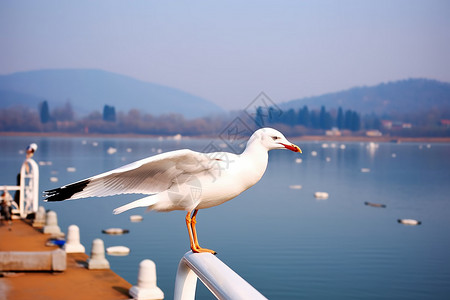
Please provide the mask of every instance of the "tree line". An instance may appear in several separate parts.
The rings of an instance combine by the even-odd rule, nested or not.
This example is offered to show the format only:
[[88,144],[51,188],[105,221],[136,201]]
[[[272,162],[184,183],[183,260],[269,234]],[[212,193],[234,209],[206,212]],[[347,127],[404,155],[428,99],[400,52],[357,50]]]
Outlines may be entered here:
[[408,130],[398,130],[383,128],[380,115],[370,114],[362,115],[356,111],[350,109],[334,108],[328,110],[323,106],[319,109],[311,109],[307,106],[297,109],[290,109],[283,111],[275,107],[258,107],[251,117],[243,111],[194,119],[186,119],[182,115],[174,114],[155,116],[133,109],[127,112],[117,111],[114,106],[104,104],[103,111],[95,111],[81,118],[77,118],[70,101],[59,107],[51,109],[47,101],[43,101],[36,110],[26,107],[19,106],[0,109],[0,131],[56,132],[80,133],[119,134],[142,134],[167,135],[180,134],[190,136],[217,135],[221,132],[238,117],[243,119],[247,117],[246,125],[253,130],[259,127],[268,126],[280,129],[288,135],[323,135],[325,131],[335,128],[353,135],[364,134],[366,130],[379,130],[386,134],[402,136],[450,136],[450,128],[442,128],[436,124],[431,126],[421,122],[420,118],[416,118],[418,126]]
[[297,110],[291,109],[283,112],[271,106],[266,113],[264,108],[258,107],[256,111],[256,119],[255,121],[258,125],[266,119],[268,124],[282,124],[290,126],[295,126],[299,125],[306,128],[328,130],[335,128],[341,130],[349,130],[355,132],[359,131],[362,129],[381,129],[381,121],[375,116],[366,116],[363,123],[360,114],[352,110],[348,110],[344,111],[340,106],[337,111],[327,111],[323,105],[319,110],[310,110],[306,105]]

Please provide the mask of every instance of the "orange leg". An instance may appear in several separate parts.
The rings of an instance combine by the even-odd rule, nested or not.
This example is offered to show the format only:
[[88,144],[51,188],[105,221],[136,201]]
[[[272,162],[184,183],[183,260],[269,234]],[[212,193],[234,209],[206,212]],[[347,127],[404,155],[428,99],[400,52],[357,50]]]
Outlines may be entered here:
[[191,211],[187,213],[186,219],[186,223],[188,230],[190,241],[190,246],[193,252],[196,253],[200,253],[205,252],[209,253],[216,254],[216,252],[212,250],[200,247],[198,241],[198,239],[195,224],[196,226],[196,216],[198,212],[197,208],[192,215],[192,218],[191,215]]

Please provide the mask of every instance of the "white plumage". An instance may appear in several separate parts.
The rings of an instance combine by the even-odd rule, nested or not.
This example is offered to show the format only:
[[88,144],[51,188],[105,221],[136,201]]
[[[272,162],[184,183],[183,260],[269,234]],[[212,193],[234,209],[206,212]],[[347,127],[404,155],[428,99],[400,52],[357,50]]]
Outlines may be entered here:
[[275,149],[287,149],[297,152],[301,152],[299,147],[289,142],[279,131],[269,128],[264,128],[258,130],[251,136],[243,153],[239,155],[226,152],[200,153],[185,149],[168,152],[134,162],[114,170],[94,176],[84,180],[45,192],[46,201],[58,201],[92,197],[100,197],[121,194],[143,194],[147,196],[113,210],[115,214],[137,207],[147,207],[152,210],[161,211],[184,210],[188,212],[186,219],[191,241],[191,247],[194,252],[215,252],[211,250],[199,248],[195,230],[195,217],[198,210],[219,205],[237,196],[258,182],[265,172],[268,161],[268,151]]

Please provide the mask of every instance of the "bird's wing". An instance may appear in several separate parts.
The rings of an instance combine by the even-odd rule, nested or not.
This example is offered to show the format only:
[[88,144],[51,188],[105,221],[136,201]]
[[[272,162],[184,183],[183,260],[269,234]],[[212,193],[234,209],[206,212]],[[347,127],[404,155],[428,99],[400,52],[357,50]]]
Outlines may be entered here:
[[176,178],[182,174],[193,174],[209,172],[214,166],[218,159],[208,154],[196,152],[186,149],[168,152],[144,159],[135,162],[113,170],[55,189],[44,191],[45,201],[58,201],[91,197],[96,197],[109,196],[119,194],[130,194],[134,193],[147,194],[154,194],[166,190],[172,185]]

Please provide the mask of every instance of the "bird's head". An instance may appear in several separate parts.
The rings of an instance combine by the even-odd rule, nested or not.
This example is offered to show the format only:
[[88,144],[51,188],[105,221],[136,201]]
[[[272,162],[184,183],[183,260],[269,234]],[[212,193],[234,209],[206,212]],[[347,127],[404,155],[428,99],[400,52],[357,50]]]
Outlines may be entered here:
[[288,141],[284,135],[280,132],[272,128],[263,128],[254,132],[249,141],[249,144],[257,141],[268,150],[281,149],[287,149],[296,152],[302,153],[301,149],[296,145]]

